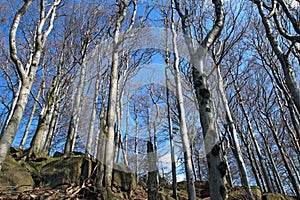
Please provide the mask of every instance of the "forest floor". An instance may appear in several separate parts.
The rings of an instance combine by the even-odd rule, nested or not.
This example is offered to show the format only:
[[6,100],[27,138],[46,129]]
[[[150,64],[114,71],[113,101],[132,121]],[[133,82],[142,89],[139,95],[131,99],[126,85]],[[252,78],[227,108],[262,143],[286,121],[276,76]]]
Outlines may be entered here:
[[[100,189],[96,187],[93,178],[93,173],[96,165],[93,160],[82,154],[69,156],[49,157],[46,156],[33,159],[29,159],[24,156],[27,153],[16,148],[12,148],[10,153],[3,165],[0,175],[0,200],[49,200],[72,199],[77,200],[81,199],[92,200],[147,200],[147,185],[145,180],[138,183],[135,182],[134,174],[126,172],[121,166],[114,170],[114,174],[113,187],[109,196],[106,188]],[[286,196],[281,194],[262,194],[260,190],[257,186],[253,186],[252,191],[256,200],[295,200],[298,198]],[[197,199],[209,200],[209,185],[207,181],[199,182],[195,182]],[[159,187],[159,195],[158,199],[167,200],[172,200],[172,192],[171,185],[162,181]],[[232,188],[229,192],[229,196],[228,200],[246,200],[245,192],[243,188],[238,186]],[[186,182],[178,182],[177,191],[178,200],[187,200],[188,196],[186,190]]]

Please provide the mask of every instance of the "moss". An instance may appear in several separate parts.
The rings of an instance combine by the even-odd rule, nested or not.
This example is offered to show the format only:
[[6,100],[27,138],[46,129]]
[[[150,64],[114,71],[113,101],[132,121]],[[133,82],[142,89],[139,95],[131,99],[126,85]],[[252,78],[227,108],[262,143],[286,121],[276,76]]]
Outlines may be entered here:
[[2,170],[0,173],[0,186],[3,187],[10,186],[14,188],[14,190],[19,191],[24,191],[33,189],[35,183],[31,176],[29,172],[10,156],[8,156],[5,161],[4,161]]
[[262,200],[294,200],[294,198],[292,197],[287,196],[282,194],[276,193],[267,193],[262,196]]
[[84,163],[85,158],[81,157],[67,157],[63,158],[55,159],[53,161],[49,162],[45,165],[44,164],[41,170],[41,174],[44,180],[45,181],[43,183],[47,186],[51,188],[63,188],[71,184],[80,185],[82,181],[82,180],[87,177],[81,177],[89,174],[89,172],[83,170],[89,170],[88,167],[83,167],[85,162]]
[[[234,188],[233,186],[229,192],[228,196],[228,200],[247,200],[248,198],[245,189],[241,186],[235,186]],[[258,186],[252,186],[251,189],[253,195],[255,200],[260,200],[262,199],[262,195],[261,191]]]
[[118,187],[125,191],[129,191],[135,189],[137,184],[136,185],[136,181],[135,174],[134,173],[130,171],[130,169],[126,166],[122,164],[117,164],[114,166],[113,173],[113,185],[116,187]]

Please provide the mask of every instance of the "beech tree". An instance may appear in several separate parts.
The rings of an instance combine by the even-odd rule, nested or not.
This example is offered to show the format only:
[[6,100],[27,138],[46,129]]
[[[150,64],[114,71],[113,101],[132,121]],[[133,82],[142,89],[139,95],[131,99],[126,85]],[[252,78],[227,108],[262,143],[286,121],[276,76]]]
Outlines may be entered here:
[[[11,145],[24,149],[28,159],[62,150],[67,154],[77,150],[97,159],[96,184],[99,189],[106,189],[111,194],[114,163],[121,162],[136,173],[136,180],[142,179],[148,174],[148,199],[158,199],[159,178],[172,178],[173,198],[181,194],[176,191],[178,176],[186,178],[189,199],[196,199],[195,181],[209,181],[211,199],[226,199],[227,188],[242,185],[247,199],[253,199],[250,184],[259,186],[263,193],[280,193],[299,197],[300,157],[299,62],[299,12],[300,4],[298,0],[205,1],[183,0],[146,2],[133,0],[97,1],[26,0],[0,4],[0,103],[0,167]],[[158,61],[161,69],[152,74],[150,85],[145,78],[151,74],[142,71],[145,65]],[[155,81],[163,75],[167,76],[163,82]],[[30,150],[25,150],[30,141]]]
[[212,116],[210,104],[210,91],[207,82],[207,76],[205,73],[205,60],[209,49],[221,33],[224,23],[224,14],[222,6],[222,1],[214,0],[212,2],[215,9],[215,18],[213,26],[201,42],[199,47],[195,47],[192,38],[195,38],[191,34],[191,22],[188,18],[190,8],[187,7],[187,3],[180,3],[179,1],[175,1],[176,9],[181,20],[181,24],[187,46],[189,51],[191,64],[193,67],[193,81],[199,106],[200,119],[204,137],[208,136],[210,141],[206,140],[205,146],[207,155],[207,160],[209,168],[209,180],[211,196],[211,199],[226,199],[227,193],[225,177],[227,172],[227,168],[226,163],[222,160],[218,134],[214,123],[212,120]]
[[114,149],[115,147],[114,142],[116,119],[117,97],[118,74],[119,58],[119,50],[121,44],[125,38],[122,38],[121,32],[124,24],[123,23],[128,13],[127,13],[131,3],[133,4],[133,10],[130,23],[126,30],[125,35],[133,28],[135,22],[136,12],[136,5],[137,7],[136,1],[121,0],[123,1],[116,1],[119,10],[117,16],[113,33],[113,42],[112,59],[110,79],[109,94],[108,102],[107,121],[108,130],[107,132],[105,157],[106,155],[105,164],[106,169],[105,172],[105,184],[108,189],[108,192],[111,186],[112,182],[112,175],[114,156]]
[[[290,62],[289,57],[294,57],[292,56],[297,55],[297,50],[299,53],[299,47],[295,44],[300,42],[300,30],[299,25],[300,23],[296,16],[298,12],[293,8],[294,6],[292,5],[293,1],[287,2],[282,0],[274,1],[267,3],[261,0],[253,0],[252,2],[256,5],[264,27],[265,29],[266,36],[274,52],[277,57],[282,68],[287,86],[291,95],[293,101],[299,113],[300,111],[300,90],[299,85],[297,81],[294,67],[292,66],[292,62]],[[278,36],[283,39],[287,41],[286,43],[288,46],[287,50],[284,50],[282,46],[279,42],[276,36]],[[278,32],[278,34],[273,33],[275,28]]]
[[48,35],[49,35],[53,28],[53,24],[56,16],[56,11],[57,7],[60,3],[60,0],[54,0],[50,5],[46,4],[44,0],[41,0],[39,10],[40,14],[39,19],[36,26],[36,31],[33,38],[33,43],[31,47],[31,51],[30,55],[25,63],[23,63],[18,54],[17,39],[17,31],[21,20],[24,16],[26,12],[30,7],[33,1],[34,0],[29,0],[24,2],[22,6],[17,12],[10,30],[9,38],[10,48],[10,53],[11,59],[15,65],[18,73],[19,78],[19,87],[17,93],[14,98],[9,115],[7,117],[6,122],[1,132],[0,147],[0,166],[1,166],[9,150],[9,148],[19,127],[25,108],[27,104],[30,91],[36,75],[42,53],[46,43]]

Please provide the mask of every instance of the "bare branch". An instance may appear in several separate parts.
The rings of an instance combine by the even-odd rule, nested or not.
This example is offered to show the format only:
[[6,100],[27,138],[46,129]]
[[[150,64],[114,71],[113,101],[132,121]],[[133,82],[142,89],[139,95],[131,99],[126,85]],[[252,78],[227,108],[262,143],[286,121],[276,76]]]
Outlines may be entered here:
[[10,46],[10,55],[12,60],[16,66],[17,67],[17,71],[22,81],[26,80],[25,79],[26,74],[22,63],[17,54],[16,39],[16,34],[21,18],[25,13],[28,9],[33,0],[28,0],[16,14],[12,24],[9,36]]
[[217,38],[218,38],[221,33],[222,29],[223,29],[224,23],[225,18],[224,13],[222,6],[222,0],[212,0],[213,3],[215,7],[215,11],[216,19],[212,28],[204,40],[201,45],[206,49],[209,49]]

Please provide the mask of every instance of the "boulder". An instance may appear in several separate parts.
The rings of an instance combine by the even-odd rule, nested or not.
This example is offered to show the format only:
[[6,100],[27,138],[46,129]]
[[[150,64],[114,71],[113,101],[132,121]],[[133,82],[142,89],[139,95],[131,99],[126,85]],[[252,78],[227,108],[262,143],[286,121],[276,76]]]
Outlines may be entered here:
[[294,200],[297,198],[290,197],[282,194],[276,193],[267,193],[262,196],[262,200]]
[[[197,197],[204,198],[208,197],[210,196],[209,185],[208,181],[195,181],[195,189]],[[187,189],[187,183],[186,181],[182,181],[177,183],[177,190],[180,191],[186,191]]]
[[[233,186],[229,192],[228,196],[228,200],[234,200],[247,199],[247,195],[245,189],[241,186]],[[253,195],[255,200],[261,200],[262,196],[262,193],[259,187],[257,186],[252,186],[251,189]]]
[[113,174],[113,186],[119,188],[123,191],[129,192],[130,191],[134,189],[136,189],[136,183],[135,174],[127,167],[123,164],[116,164],[114,165]]
[[9,155],[3,163],[2,167],[2,171],[0,171],[0,187],[8,187],[14,190],[22,192],[28,190],[32,190],[35,185],[35,183],[30,173],[22,166],[11,156]]
[[71,185],[81,185],[85,179],[89,177],[91,175],[92,167],[92,162],[88,159],[84,157],[62,157],[62,158],[54,160],[49,162],[41,168],[41,172],[40,172],[43,179],[43,185],[50,188],[65,188]]

